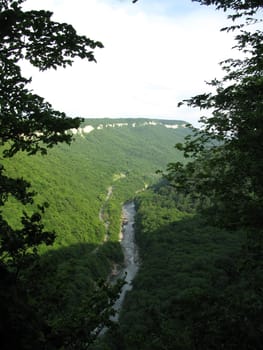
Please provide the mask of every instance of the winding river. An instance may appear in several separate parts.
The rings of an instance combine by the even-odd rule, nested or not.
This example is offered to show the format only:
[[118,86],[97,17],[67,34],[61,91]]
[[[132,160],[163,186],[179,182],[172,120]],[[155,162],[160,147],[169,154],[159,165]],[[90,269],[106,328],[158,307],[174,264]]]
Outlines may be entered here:
[[121,235],[122,233],[121,245],[123,250],[124,256],[124,267],[116,277],[117,278],[125,278],[126,283],[123,287],[119,297],[114,305],[114,309],[117,311],[115,316],[111,319],[117,321],[119,316],[119,312],[125,297],[126,292],[132,289],[132,282],[139,268],[139,263],[138,248],[135,242],[134,221],[136,211],[134,202],[128,202],[123,205],[122,212],[123,210],[123,221]]
[[[138,248],[135,242],[134,222],[136,211],[134,202],[131,201],[124,204],[122,208],[122,217],[123,217],[121,233],[121,241],[120,243],[122,247],[124,255],[124,267],[115,275],[110,277],[110,282],[113,283],[120,278],[125,278],[125,283],[122,288],[121,292],[113,307],[116,312],[115,315],[110,318],[113,321],[117,322],[119,318],[119,315],[126,293],[132,289],[132,282],[139,268],[139,261]],[[103,336],[107,331],[107,327],[105,327],[99,332],[99,336]]]

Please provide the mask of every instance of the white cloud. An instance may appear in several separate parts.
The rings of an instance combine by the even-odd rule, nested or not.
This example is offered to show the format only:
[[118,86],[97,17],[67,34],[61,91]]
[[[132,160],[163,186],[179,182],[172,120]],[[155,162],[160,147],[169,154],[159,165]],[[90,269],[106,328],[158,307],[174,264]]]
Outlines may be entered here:
[[73,67],[43,73],[27,68],[27,72],[33,76],[32,86],[36,92],[43,96],[53,104],[54,108],[60,109],[73,116],[92,117],[112,117],[131,116],[161,117],[186,120],[195,124],[199,117],[199,112],[185,108],[177,109],[177,104],[180,100],[208,90],[204,82],[220,75],[219,61],[231,56],[230,51],[233,42],[229,34],[220,33],[219,29],[225,24],[222,14],[213,12],[203,8],[176,16],[166,16],[162,14],[144,12],[141,7],[129,3],[98,0],[75,0],[73,5],[71,0],[28,0],[25,5],[31,8],[45,8],[54,11],[54,20],[63,21],[73,24],[80,34],[84,34],[93,39],[102,41],[106,48],[96,51],[97,64],[77,60]]

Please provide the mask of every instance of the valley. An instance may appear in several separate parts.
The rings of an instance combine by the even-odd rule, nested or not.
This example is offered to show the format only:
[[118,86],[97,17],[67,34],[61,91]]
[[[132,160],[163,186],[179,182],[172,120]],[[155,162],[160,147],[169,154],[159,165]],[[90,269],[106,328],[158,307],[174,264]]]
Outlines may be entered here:
[[[143,0],[115,1],[105,0],[81,1],[72,7],[71,1],[48,1],[4,0],[0,3],[1,68],[0,104],[0,350],[263,350],[263,161],[263,132],[262,125],[263,67],[262,0],[193,0],[189,2],[157,1],[147,5]],[[175,113],[180,113],[182,118],[198,124],[198,129],[181,120],[170,120]],[[213,63],[217,56],[221,74]],[[161,113],[170,119],[153,117]],[[93,116],[86,119],[72,115]],[[218,9],[226,14],[216,15]],[[94,64],[86,68],[87,61]],[[120,118],[103,118],[115,115]]]

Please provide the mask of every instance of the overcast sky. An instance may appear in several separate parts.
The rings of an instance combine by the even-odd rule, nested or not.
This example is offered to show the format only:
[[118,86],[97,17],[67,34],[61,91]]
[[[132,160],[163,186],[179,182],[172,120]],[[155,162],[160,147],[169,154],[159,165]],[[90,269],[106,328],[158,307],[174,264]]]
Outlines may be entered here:
[[175,119],[185,120],[196,125],[200,115],[199,111],[183,107],[177,108],[178,102],[200,93],[205,92],[210,88],[204,83],[222,74],[218,62],[233,56],[230,48],[235,44],[230,34],[220,32],[220,28],[226,25],[226,15],[210,7],[205,7],[189,0],[140,0],[133,5],[131,0],[73,0],[27,0],[24,6],[29,9],[47,9],[54,12],[53,20],[67,22],[73,25],[79,33],[104,44],[104,48],[95,50],[97,64],[79,60],[71,67],[41,73],[27,66],[24,69],[25,74],[33,78],[32,87],[34,91],[47,99],[55,108],[65,112],[72,117],[141,117]]

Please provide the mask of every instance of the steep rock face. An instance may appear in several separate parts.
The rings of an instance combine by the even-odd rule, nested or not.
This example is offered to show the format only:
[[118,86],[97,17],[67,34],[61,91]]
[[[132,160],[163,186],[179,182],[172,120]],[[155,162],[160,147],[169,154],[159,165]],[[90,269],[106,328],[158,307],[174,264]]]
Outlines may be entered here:
[[78,134],[82,136],[91,132],[94,130],[101,130],[105,128],[118,128],[129,127],[136,128],[146,126],[161,126],[167,128],[173,129],[182,128],[187,128],[186,123],[181,121],[166,120],[158,119],[124,119],[124,121],[121,119],[104,119],[100,120],[100,124],[98,124],[98,118],[94,124],[94,119],[85,119],[83,126],[77,129],[73,129],[71,130],[73,134],[78,135]]

